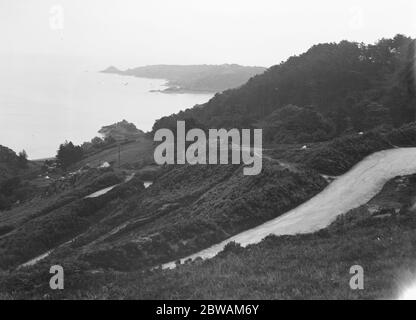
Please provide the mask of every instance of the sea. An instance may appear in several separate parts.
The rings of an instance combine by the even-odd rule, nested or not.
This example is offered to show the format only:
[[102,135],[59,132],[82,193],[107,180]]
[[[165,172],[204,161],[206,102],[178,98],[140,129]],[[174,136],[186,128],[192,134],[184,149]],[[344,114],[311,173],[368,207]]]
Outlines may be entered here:
[[24,56],[9,55],[5,57],[0,57],[0,144],[18,152],[25,149],[30,159],[41,159],[55,156],[59,145],[66,141],[71,141],[75,144],[80,144],[98,135],[98,130],[105,125],[109,125],[124,119],[135,124],[141,131],[150,131],[155,121],[160,118],[208,101],[214,94],[185,93],[169,94],[149,91],[154,90],[163,90],[166,86],[166,79],[149,79],[101,73],[108,65],[100,64],[91,59],[68,57],[51,57],[39,55]]

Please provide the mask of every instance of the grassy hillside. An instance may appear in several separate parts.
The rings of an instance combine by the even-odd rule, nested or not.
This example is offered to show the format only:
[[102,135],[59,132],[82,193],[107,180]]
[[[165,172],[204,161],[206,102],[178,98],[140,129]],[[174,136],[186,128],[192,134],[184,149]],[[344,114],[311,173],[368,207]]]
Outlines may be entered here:
[[416,146],[416,123],[412,122],[397,129],[383,128],[375,129],[362,134],[350,134],[325,142],[308,144],[305,150],[302,145],[290,145],[270,146],[266,153],[275,158],[304,165],[309,168],[314,169],[324,174],[333,175],[339,175],[344,173],[365,157],[375,152],[396,147],[407,147]]
[[[138,299],[311,299],[358,299],[397,298],[405,288],[411,284],[415,277],[416,257],[414,247],[416,240],[416,213],[415,209],[416,185],[416,175],[395,178],[386,185],[381,192],[366,205],[342,216],[326,229],[313,234],[294,236],[270,236],[258,244],[242,249],[235,245],[229,245],[216,257],[207,261],[198,261],[191,264],[182,265],[173,270],[140,271],[123,273],[117,272],[88,272],[89,266],[82,262],[68,261],[64,263],[66,274],[65,290],[61,292],[50,291],[48,285],[50,263],[61,261],[57,260],[41,263],[35,268],[11,274],[3,273],[0,277],[0,294],[5,298],[31,298]],[[351,265],[361,265],[364,269],[364,290],[352,291],[349,286],[351,276],[349,272]]]
[[0,266],[5,269],[26,261],[77,236],[75,241],[54,253],[69,260],[75,259],[88,262],[92,268],[103,267],[123,270],[127,269],[131,270],[174,260],[221,241],[237,233],[275,217],[300,204],[314,195],[326,186],[326,181],[314,172],[306,170],[288,169],[271,160],[264,160],[263,171],[259,176],[243,176],[242,167],[233,165],[181,166],[167,167],[150,188],[145,190],[136,189],[141,183],[140,179],[125,184],[103,196],[96,199],[81,199],[86,195],[100,188],[117,183],[106,178],[104,184],[98,182],[105,178],[100,174],[92,184],[81,185],[56,194],[52,192],[44,199],[31,203],[30,207],[20,206],[9,212],[0,215],[0,227],[5,230],[0,238],[1,257]]
[[0,211],[9,209],[10,208],[17,203],[19,203],[31,198],[39,187],[39,185],[34,181],[36,176],[40,173],[40,164],[32,161],[28,161],[25,153],[21,153],[18,155],[12,150],[4,146],[0,146]]
[[[111,268],[121,270],[134,270],[174,260],[191,254],[280,215],[302,203],[323,189],[327,183],[318,173],[341,174],[370,153],[397,145],[406,146],[415,145],[415,124],[395,130],[377,130],[361,135],[351,135],[329,142],[312,144],[305,150],[296,145],[267,149],[261,175],[244,177],[241,166],[228,165],[184,166],[169,166],[147,173],[147,168],[128,171],[136,173],[138,178],[96,199],[82,199],[88,194],[121,181],[121,172],[109,173],[95,169],[87,169],[63,180],[57,179],[37,198],[0,214],[0,246],[3,257],[0,262],[3,269],[15,266],[76,237],[74,241],[55,251],[53,255],[68,261],[74,260],[83,261],[93,268]],[[154,183],[149,189],[139,190],[143,180],[149,173]],[[32,244],[25,248],[24,243]]]
[[[118,183],[122,181],[122,175],[115,173],[110,170],[105,173],[95,170],[82,174],[76,180],[72,179],[72,188],[60,191],[56,183],[45,190],[44,193],[33,199],[28,203],[0,213],[0,268],[14,267],[76,236],[98,220],[103,213],[100,210],[111,202],[115,198],[121,198],[123,193],[116,188],[101,198],[84,199],[84,197],[96,191]],[[140,181],[130,186],[133,191],[137,184],[143,188]]]
[[265,162],[262,174],[254,177],[243,176],[242,167],[234,166],[176,167],[157,179],[155,183],[139,198],[132,200],[124,214],[130,217],[129,222],[121,229],[91,246],[87,245],[81,258],[98,267],[111,267],[117,269],[133,269],[165,262],[179,258],[221,241],[237,233],[275,217],[298,205],[321,190],[326,184],[324,179],[312,172],[304,171],[290,171],[277,164]]
[[18,163],[18,158],[15,152],[10,149],[3,146],[0,146],[0,182],[2,182],[7,179],[12,177],[17,174],[19,168]]
[[104,147],[97,149],[92,148],[87,152],[85,154],[84,158],[79,162],[75,164],[74,168],[79,168],[88,165],[92,167],[95,167],[99,166],[105,162],[126,168],[139,168],[153,163],[153,141],[145,137],[141,137],[133,141],[127,141],[118,143],[116,142],[110,144]]

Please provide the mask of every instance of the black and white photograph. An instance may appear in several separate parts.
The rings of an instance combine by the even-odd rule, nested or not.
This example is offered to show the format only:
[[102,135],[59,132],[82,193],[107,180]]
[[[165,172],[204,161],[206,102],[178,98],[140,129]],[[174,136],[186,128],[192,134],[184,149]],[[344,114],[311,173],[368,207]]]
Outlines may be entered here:
[[308,0],[0,0],[0,301],[0,306],[7,300],[135,300],[149,314],[142,319],[244,316],[254,320],[267,309],[262,301],[291,300],[416,300],[416,2],[412,0]]

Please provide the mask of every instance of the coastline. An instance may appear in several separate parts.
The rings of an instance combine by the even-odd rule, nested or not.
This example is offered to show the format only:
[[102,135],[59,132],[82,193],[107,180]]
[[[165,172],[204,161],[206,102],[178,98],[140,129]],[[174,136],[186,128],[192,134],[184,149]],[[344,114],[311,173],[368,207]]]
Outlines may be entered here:
[[[174,94],[215,94],[216,92],[217,91],[211,90],[205,90],[191,89],[184,87],[176,87],[178,86],[170,87],[170,86],[165,89],[153,90],[149,90],[149,92],[154,93]],[[146,78],[144,79],[148,79],[150,78]]]
[[121,71],[109,71],[104,70],[98,72],[100,73],[116,75],[131,77],[142,79],[153,80],[161,80],[165,81],[166,88],[162,89],[154,89],[147,91],[153,93],[176,94],[214,94],[218,92],[214,90],[204,89],[193,89],[174,84],[170,80],[163,78],[147,77],[143,76],[139,76]]

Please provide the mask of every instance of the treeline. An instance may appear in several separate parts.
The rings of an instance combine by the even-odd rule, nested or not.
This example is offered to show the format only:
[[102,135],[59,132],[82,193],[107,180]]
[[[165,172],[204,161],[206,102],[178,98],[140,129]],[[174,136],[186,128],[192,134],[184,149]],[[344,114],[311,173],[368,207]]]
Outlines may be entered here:
[[27,154],[24,150],[17,154],[12,150],[6,147],[0,146],[0,211],[8,209],[16,202],[26,199],[30,191],[30,189],[27,184],[22,182],[22,179],[18,176],[28,168],[29,163]]
[[241,128],[260,127],[265,129],[267,139],[271,142],[292,141],[299,142],[320,141],[338,136],[347,132],[368,130],[385,124],[397,127],[415,120],[416,110],[414,61],[415,57],[415,40],[402,35],[398,35],[391,39],[383,39],[374,44],[366,44],[346,41],[315,45],[305,53],[291,58],[269,69],[263,74],[253,77],[244,85],[217,95],[205,104],[156,121],[153,131],[163,127],[168,121],[191,118],[209,128]]
[[67,141],[60,145],[56,157],[57,167],[58,167],[64,170],[68,169],[72,165],[82,160],[86,154],[93,152],[102,150],[109,146],[113,146],[117,141],[111,137],[107,137],[104,139],[98,137],[94,137],[90,142],[85,142],[80,146]]

